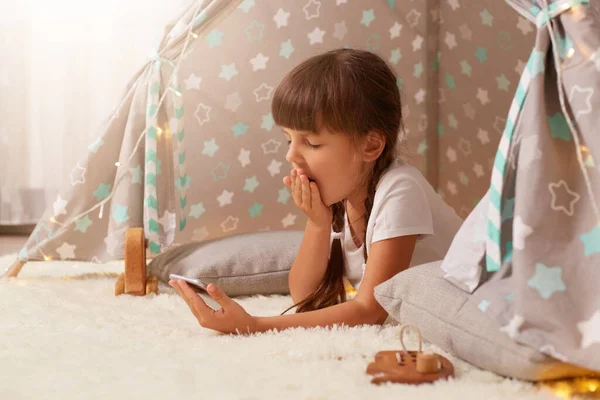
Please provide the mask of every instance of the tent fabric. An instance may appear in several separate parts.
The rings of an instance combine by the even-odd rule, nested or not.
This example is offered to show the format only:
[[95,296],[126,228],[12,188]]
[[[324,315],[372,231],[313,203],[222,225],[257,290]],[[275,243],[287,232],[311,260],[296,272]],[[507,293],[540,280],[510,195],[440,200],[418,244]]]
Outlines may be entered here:
[[600,9],[586,1],[566,1],[546,2],[538,0],[535,5],[524,1],[510,1],[518,11],[536,23],[538,28],[536,42],[510,109],[506,126],[495,160],[489,194],[487,213],[483,207],[477,212],[488,214],[481,220],[487,226],[487,244],[480,247],[480,258],[473,256],[473,264],[465,266],[464,276],[481,276],[481,283],[470,300],[497,322],[508,335],[518,341],[560,360],[594,370],[600,370],[600,297],[598,291],[600,256],[600,170],[595,160],[600,159],[600,139],[597,134],[600,116],[593,112],[593,105],[599,103],[600,81]]
[[372,50],[387,60],[398,76],[403,95],[407,160],[420,169],[461,216],[466,216],[486,189],[494,151],[519,73],[519,63],[529,51],[534,29],[532,24],[511,11],[505,3],[488,0],[467,6],[462,0],[436,1],[321,1],[317,0],[264,2],[211,0],[197,2],[165,29],[163,41],[125,90],[122,103],[106,121],[84,157],[75,166],[19,255],[20,261],[54,259],[81,260],[101,262],[123,257],[124,232],[130,227],[144,226],[151,256],[179,244],[265,230],[303,229],[305,217],[295,206],[281,180],[288,171],[285,138],[274,125],[270,111],[271,94],[283,76],[302,60],[327,50],[346,46]]

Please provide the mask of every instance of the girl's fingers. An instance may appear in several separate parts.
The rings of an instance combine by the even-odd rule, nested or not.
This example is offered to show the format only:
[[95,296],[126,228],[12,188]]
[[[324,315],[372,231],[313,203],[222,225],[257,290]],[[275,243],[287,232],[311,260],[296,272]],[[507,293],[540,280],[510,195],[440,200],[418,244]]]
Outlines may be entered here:
[[311,201],[311,206],[316,208],[320,205],[323,205],[322,199],[321,199],[317,184],[314,182],[310,182],[310,187],[311,197],[312,203]]
[[302,201],[303,205],[308,208],[312,207],[311,206],[311,194],[309,186],[309,181],[306,175],[302,175],[301,177]]
[[291,178],[289,176],[285,176],[283,179],[283,182],[286,187],[291,187]]

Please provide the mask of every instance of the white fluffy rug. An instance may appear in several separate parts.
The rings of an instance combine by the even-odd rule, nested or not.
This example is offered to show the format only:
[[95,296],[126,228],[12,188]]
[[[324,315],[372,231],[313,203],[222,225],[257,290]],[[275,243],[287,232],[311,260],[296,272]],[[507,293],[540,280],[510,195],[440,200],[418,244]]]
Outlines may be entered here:
[[[200,327],[186,305],[168,285],[161,284],[158,295],[144,297],[114,296],[113,290],[117,272],[123,272],[123,263],[97,264],[66,262],[27,263],[18,278],[0,282],[0,399],[190,399],[362,399],[404,399],[549,399],[552,395],[527,383],[506,379],[478,369],[443,352],[455,365],[457,377],[450,381],[417,387],[397,384],[374,386],[364,371],[374,354],[380,350],[399,349],[399,325],[330,329],[293,329],[250,336],[221,335]],[[256,296],[237,300],[253,315],[277,315],[291,304],[288,296]],[[14,259],[13,255],[0,257],[0,271],[4,271]],[[409,334],[406,347],[414,348],[417,338]],[[425,345],[426,349],[442,352],[433,345]]]

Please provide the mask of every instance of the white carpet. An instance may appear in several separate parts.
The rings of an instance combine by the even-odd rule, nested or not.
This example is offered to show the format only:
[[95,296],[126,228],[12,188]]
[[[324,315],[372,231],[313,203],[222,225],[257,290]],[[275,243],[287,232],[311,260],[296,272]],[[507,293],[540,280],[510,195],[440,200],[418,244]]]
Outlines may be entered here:
[[[549,399],[551,395],[527,383],[506,379],[473,367],[444,353],[455,365],[457,377],[452,381],[417,387],[394,384],[380,386],[372,385],[364,369],[378,350],[400,349],[397,325],[332,329],[297,329],[247,336],[222,335],[200,327],[181,298],[167,285],[161,284],[158,296],[137,297],[127,296],[114,297],[113,291],[116,273],[123,270],[122,263],[96,264],[65,262],[27,263],[17,279],[0,282],[0,399],[190,399],[360,399],[364,400],[379,399]],[[237,300],[253,315],[278,315],[291,303],[289,296],[256,296]],[[0,271],[4,271],[16,256],[0,256]],[[416,346],[416,337],[411,334],[406,342],[409,348]],[[426,349],[441,351],[432,345],[425,345]]]

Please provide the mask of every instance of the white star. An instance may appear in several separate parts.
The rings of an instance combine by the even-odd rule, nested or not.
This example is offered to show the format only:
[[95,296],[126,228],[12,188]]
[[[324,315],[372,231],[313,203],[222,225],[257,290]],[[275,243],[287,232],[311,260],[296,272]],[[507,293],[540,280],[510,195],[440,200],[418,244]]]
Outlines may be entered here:
[[59,194],[56,200],[53,204],[54,214],[54,216],[58,216],[63,214],[67,214],[66,210],[65,208],[68,203],[66,200],[62,199],[60,195]]
[[184,82],[186,86],[186,90],[196,89],[200,89],[200,83],[202,82],[202,78],[201,77],[197,77],[196,75],[192,73]]
[[458,0],[447,0],[448,4],[449,4],[453,11],[456,11],[456,9],[460,8],[460,4],[459,4]]
[[209,141],[204,141],[204,147],[202,153],[203,154],[210,156],[208,157],[213,157],[216,152],[219,148],[220,147],[216,144],[216,140],[217,139],[213,138]]
[[539,147],[539,137],[536,135],[532,135],[521,139],[520,146],[519,169],[525,169],[533,162],[539,159],[543,156]]
[[533,31],[532,24],[530,21],[524,18],[519,16],[519,21],[517,25],[518,29],[520,29],[524,36]]
[[205,225],[201,227],[196,229],[194,229],[193,234],[191,240],[196,242],[200,242],[207,238],[209,234]]
[[121,237],[117,237],[117,232],[113,232],[113,233],[106,236],[104,240],[104,241],[106,245],[106,250],[108,254],[114,257],[117,256],[116,251],[121,249],[123,247],[123,243],[122,234]]
[[62,260],[70,259],[74,259],[75,255],[74,251],[77,247],[66,242],[62,242],[64,243],[58,248],[56,250]]
[[413,51],[416,51],[421,49],[423,41],[423,38],[419,35],[418,34],[412,42]]
[[238,160],[241,164],[242,167],[245,167],[250,164],[250,151],[249,151],[245,149],[241,148],[238,156]]
[[238,74],[238,72],[235,66],[235,62],[230,64],[221,66],[221,71],[219,75],[219,77],[229,81],[236,75]]
[[346,4],[347,2],[347,0],[336,0],[336,5],[338,6],[342,4]]
[[464,24],[459,27],[459,28],[461,36],[464,39],[470,41],[472,40],[472,32],[469,27],[465,24]]
[[563,362],[568,362],[568,361],[567,357],[562,354],[557,352],[554,346],[549,344],[547,344],[539,348],[540,352],[550,355],[550,356]]
[[312,45],[316,43],[323,43],[323,38],[326,32],[317,27],[315,27],[315,28],[312,32],[307,35],[308,36],[310,45]]
[[482,144],[486,144],[489,143],[489,135],[487,131],[480,128],[477,135],[478,139],[480,140]]
[[457,161],[457,156],[456,152],[452,147],[448,147],[446,153],[446,155],[448,159],[451,163],[453,163]]
[[508,334],[511,338],[515,338],[518,334],[521,326],[524,322],[524,318],[521,316],[515,314],[509,323],[505,326],[500,328],[500,330]]
[[[556,183],[549,183],[548,187],[552,195],[551,208],[556,211],[562,211],[569,216],[573,216],[574,212],[574,205],[580,198],[579,194],[570,190],[567,184],[564,180],[561,180]],[[560,187],[564,190],[565,194],[569,196],[569,200],[568,201],[569,205],[568,210],[562,201],[561,201],[559,205],[556,205],[558,197],[556,189]],[[563,195],[563,200],[565,200],[564,197]]]
[[270,140],[260,145],[263,149],[263,153],[266,155],[267,154],[277,153],[278,150],[281,145],[281,142],[279,142],[273,139],[268,139]]
[[469,103],[465,103],[464,105],[463,103],[463,108],[465,115],[466,116],[471,119],[473,120],[475,118],[476,112],[472,105]]
[[241,9],[247,14],[251,8],[255,5],[255,0],[245,0],[237,7]]
[[290,15],[290,13],[285,11],[284,10],[280,8],[276,14],[273,18],[273,19],[276,23],[278,29],[282,27],[283,26],[287,26],[288,24],[288,19]]
[[419,104],[423,103],[426,93],[426,91],[421,88],[415,95],[415,100],[417,104]]
[[457,46],[455,35],[449,32],[446,32],[445,37],[445,42],[450,50]]
[[281,222],[282,222],[283,228],[286,228],[295,224],[296,218],[297,216],[293,214],[289,213],[288,213],[285,218],[283,218]]
[[220,207],[231,204],[232,202],[232,198],[234,194],[233,192],[230,192],[224,189],[221,195],[217,197]]
[[525,241],[528,236],[533,233],[533,229],[524,222],[520,216],[516,216],[513,221],[513,248],[520,250],[524,250],[525,246]]
[[210,115],[211,107],[205,105],[201,103],[199,103],[196,110],[194,114],[197,121],[198,121],[199,125],[202,125],[210,120]]
[[[584,94],[587,96],[585,100],[586,104],[586,109],[579,109],[574,117],[578,118],[582,115],[589,114],[592,110],[591,99],[594,93],[594,89],[591,87],[587,88],[583,88],[579,86],[575,85],[572,89],[569,96],[569,101],[573,103],[576,94]],[[578,108],[576,104],[572,104],[574,108]]]
[[280,173],[280,169],[283,163],[276,160],[272,160],[268,167],[267,168],[271,176],[274,177],[274,176],[279,174]]
[[[303,8],[303,10],[305,14],[306,19],[309,20],[314,18],[318,18],[320,14],[319,12],[321,4],[319,1],[314,0],[310,0]],[[308,10],[312,6],[313,10]]]
[[243,103],[239,93],[235,93],[231,94],[226,97],[225,108],[233,112],[237,111],[237,110]]
[[475,174],[478,178],[482,177],[484,175],[484,171],[482,165],[477,163],[475,163],[473,169],[473,170]]
[[246,178],[243,190],[248,192],[253,193],[260,184],[257,179],[255,175],[250,178]]
[[85,181],[86,168],[82,167],[77,163],[76,167],[71,171],[70,176],[72,185],[74,186],[78,184],[82,184],[86,182]]
[[589,320],[580,322],[577,325],[578,328],[582,335],[581,348],[586,348],[595,343],[600,343],[600,310],[597,310],[590,318]]
[[347,22],[344,21],[337,23],[335,25],[335,30],[333,36],[338,39],[341,40],[344,38],[348,31],[347,28],[346,23]]
[[389,29],[390,35],[390,39],[393,39],[400,36],[402,27],[402,25],[397,22],[395,22],[393,26]]
[[447,186],[448,191],[453,195],[455,195],[457,194],[457,190],[456,185],[453,181],[448,181],[446,186]]
[[174,231],[176,226],[176,214],[165,210],[162,218],[160,218],[158,222],[162,225],[165,232]]
[[480,88],[478,88],[477,91],[477,97],[483,106],[489,103],[490,101],[489,99],[487,90],[484,90]]
[[226,220],[221,223],[220,225],[224,233],[235,230],[239,221],[239,218],[228,216]]
[[266,64],[270,58],[265,56],[261,53],[258,53],[254,58],[250,60],[251,65],[252,63],[253,71],[261,70],[262,69],[266,69]]
[[262,83],[258,88],[253,91],[253,93],[257,102],[259,102],[263,100],[267,100],[269,99],[274,88],[267,85],[268,84]]

